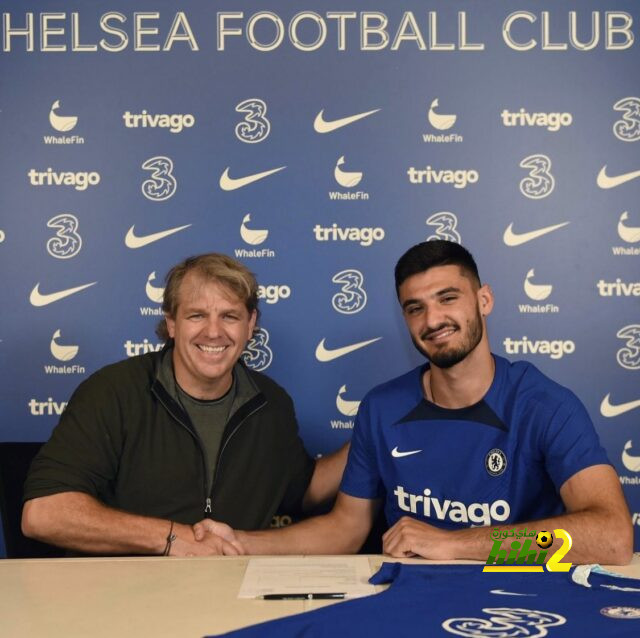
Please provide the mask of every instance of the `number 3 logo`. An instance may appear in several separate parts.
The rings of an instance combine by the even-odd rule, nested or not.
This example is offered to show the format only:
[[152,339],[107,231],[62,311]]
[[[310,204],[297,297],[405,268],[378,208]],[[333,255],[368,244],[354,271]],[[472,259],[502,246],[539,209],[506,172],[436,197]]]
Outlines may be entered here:
[[53,257],[60,259],[67,259],[73,257],[78,254],[82,246],[82,241],[81,236],[77,233],[78,225],[78,219],[73,215],[69,213],[64,213],[53,217],[47,223],[47,227],[57,229],[56,236],[49,239],[46,245],[48,253]]
[[244,121],[238,123],[235,129],[235,133],[239,140],[246,143],[255,143],[260,142],[268,137],[270,130],[270,121],[265,117],[267,110],[266,104],[263,100],[256,98],[251,98],[241,102],[236,106],[235,110],[240,113],[246,113]]

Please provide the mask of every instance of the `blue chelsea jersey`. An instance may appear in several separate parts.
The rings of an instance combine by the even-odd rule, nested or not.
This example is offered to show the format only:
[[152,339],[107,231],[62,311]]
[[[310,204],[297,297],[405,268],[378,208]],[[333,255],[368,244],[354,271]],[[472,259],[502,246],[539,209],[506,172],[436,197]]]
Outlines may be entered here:
[[549,379],[530,363],[510,361],[495,355],[495,377],[485,397],[475,405],[461,409],[445,409],[425,400],[421,381],[428,363],[375,388],[362,401],[356,420],[348,462],[341,486],[343,492],[357,498],[385,498],[385,512],[389,526],[405,515],[448,529],[522,522],[560,514],[564,511],[559,491],[564,482],[580,470],[593,465],[609,463],[585,408],[572,392]]

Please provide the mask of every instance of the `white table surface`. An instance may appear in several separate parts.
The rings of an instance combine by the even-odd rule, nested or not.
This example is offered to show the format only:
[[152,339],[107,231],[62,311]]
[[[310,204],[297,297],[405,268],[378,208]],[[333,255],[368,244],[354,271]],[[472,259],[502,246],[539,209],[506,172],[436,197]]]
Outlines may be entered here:
[[[80,558],[56,559],[0,560],[0,636],[8,638],[36,637],[55,638],[107,638],[150,637],[195,638],[210,634],[220,633],[255,623],[336,603],[332,601],[271,601],[238,599],[237,594],[249,557],[175,558],[150,557]],[[636,554],[630,566],[610,568],[626,575],[640,577],[640,554]],[[372,573],[376,572],[385,556],[368,556]],[[426,564],[434,561],[406,560],[402,562]]]

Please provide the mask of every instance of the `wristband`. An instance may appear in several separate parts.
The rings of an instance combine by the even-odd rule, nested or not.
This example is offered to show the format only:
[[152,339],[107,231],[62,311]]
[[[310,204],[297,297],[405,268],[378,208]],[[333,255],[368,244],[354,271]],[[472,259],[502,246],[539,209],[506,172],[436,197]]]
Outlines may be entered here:
[[172,544],[177,538],[176,534],[173,533],[174,523],[175,522],[171,521],[169,533],[166,539],[166,545],[162,554],[164,556],[169,556],[171,550]]

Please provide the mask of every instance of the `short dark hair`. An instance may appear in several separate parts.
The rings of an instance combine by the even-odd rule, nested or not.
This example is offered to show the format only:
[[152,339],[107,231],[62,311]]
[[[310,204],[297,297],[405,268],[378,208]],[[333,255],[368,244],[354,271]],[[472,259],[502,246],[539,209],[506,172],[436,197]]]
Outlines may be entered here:
[[[240,298],[245,305],[249,313],[258,312],[258,286],[254,275],[240,262],[226,255],[215,253],[208,253],[187,258],[175,266],[167,273],[162,306],[163,313],[171,318],[175,318],[179,300],[179,290],[182,282],[187,273],[193,271],[206,280],[218,283],[230,289]],[[163,317],[156,328],[156,334],[162,339],[166,341],[169,337],[166,321]]]
[[411,276],[424,272],[435,266],[458,265],[466,275],[473,279],[476,284],[481,285],[480,278],[475,260],[469,251],[460,244],[444,240],[429,240],[415,245],[405,252],[398,261],[395,268],[395,285],[397,294],[402,283]]

